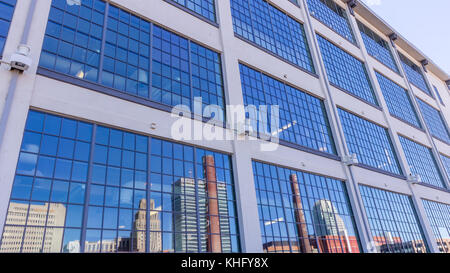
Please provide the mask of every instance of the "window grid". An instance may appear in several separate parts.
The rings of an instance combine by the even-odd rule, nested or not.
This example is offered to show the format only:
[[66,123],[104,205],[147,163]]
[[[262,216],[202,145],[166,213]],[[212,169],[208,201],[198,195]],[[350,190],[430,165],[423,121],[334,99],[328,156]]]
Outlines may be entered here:
[[189,44],[188,40],[157,26],[153,26],[152,68],[152,94],[151,99],[158,102],[169,105],[174,106],[182,103],[191,107],[191,89],[189,50]]
[[373,31],[359,21],[357,21],[360,32],[367,50],[368,54],[370,55],[388,67],[395,72],[399,74],[398,68],[396,64],[389,46],[388,43]]
[[442,117],[440,112],[434,108],[423,101],[417,98],[417,102],[422,113],[426,124],[432,135],[437,138],[447,143],[450,143],[450,137],[449,132]]
[[387,104],[389,111],[393,116],[397,117],[406,122],[419,128],[421,128],[420,122],[416,113],[413,105],[407,91],[389,79],[377,72],[375,72],[382,92]]
[[[118,91],[170,106],[181,104],[188,106],[193,104],[194,94],[201,96],[204,102],[203,107],[210,103],[216,103],[224,113],[224,98],[220,54],[190,41],[112,5],[106,4],[100,0],[86,1],[80,6],[74,5],[70,6],[63,1],[53,0],[39,65],[44,68],[101,84],[107,87],[111,87]],[[102,60],[102,74],[98,75],[100,60]],[[225,121],[222,115],[220,121]]]
[[329,80],[333,84],[343,89],[369,103],[374,105],[378,105],[370,80],[363,62],[360,61],[321,36],[317,34],[317,38]]
[[411,170],[412,174],[419,175],[423,182],[437,187],[443,188],[444,184],[443,179],[438,169],[436,162],[432,153],[431,149],[412,141],[401,136],[399,136],[400,142],[402,146],[405,153],[406,158]]
[[264,252],[349,253],[360,253],[359,241],[350,204],[344,182],[329,178],[253,161],[253,169]]
[[424,207],[435,237],[436,238],[436,242],[441,253],[450,253],[450,205],[430,201],[426,200],[423,200]]
[[149,73],[150,67],[149,63],[150,47],[150,23],[135,16],[114,6],[109,6],[108,13],[107,25],[101,83],[106,86],[113,88],[146,98],[149,98]]
[[[10,201],[9,210],[0,248],[0,252],[212,252],[240,252],[239,239],[231,160],[229,155],[161,140],[123,131],[64,118],[31,110],[28,117]],[[215,202],[218,208],[217,213],[210,211]],[[216,191],[209,189],[216,186]]]
[[15,8],[15,7],[17,0],[0,0],[0,56],[2,56],[3,51],[9,31],[10,26]]
[[305,33],[303,25],[271,5],[265,1],[257,0],[231,0],[231,5],[233,21],[233,26],[235,34],[258,45],[283,59],[304,69],[314,74],[315,71]]
[[[194,97],[202,97],[203,107],[207,105],[217,105],[224,114],[225,110],[223,88],[222,72],[220,56],[216,53],[197,44],[191,43],[190,49],[191,57],[192,82]],[[221,116],[220,120],[225,120]]]
[[204,17],[213,22],[216,22],[215,8],[215,4],[214,0],[170,0],[168,1],[173,1]]
[[356,154],[359,162],[363,164],[395,174],[402,175],[398,160],[388,133],[386,129],[366,120],[341,109],[338,109],[346,140],[350,155],[351,154]]
[[94,154],[89,198],[86,237],[84,252],[88,253],[121,251],[142,252],[146,251],[145,233],[146,229],[146,203],[148,156],[148,141],[147,137],[108,128],[101,126],[97,126],[95,140]]
[[450,181],[450,157],[448,157],[446,156],[441,154],[440,156],[442,160],[442,162],[446,171],[447,175]]
[[400,60],[405,71],[407,77],[410,82],[421,90],[428,94],[429,96],[433,97],[430,91],[420,68],[411,61],[406,57],[400,53],[399,54]]
[[[92,125],[85,123],[42,113],[30,111],[25,130],[17,167],[16,175],[12,191],[5,228],[2,239],[1,252],[60,252],[63,242],[67,247],[80,241],[82,222],[83,208],[88,171],[92,132]],[[68,247],[63,251],[69,251]]]
[[39,65],[43,67],[79,78],[96,82],[98,79],[98,74],[102,41],[105,7],[105,3],[99,0],[89,1],[83,1],[81,5],[69,5],[62,1],[53,0],[50,12]]
[[428,252],[426,242],[416,214],[413,207],[412,202],[409,196],[401,194],[386,191],[366,186],[361,185],[359,186],[363,202],[367,215],[374,242],[378,252],[383,253],[424,253]]
[[[262,73],[240,64],[241,80],[245,105],[255,105],[258,109],[260,105],[266,105],[269,107],[273,105],[278,105],[280,110],[279,115],[280,122],[278,130],[280,139],[326,153],[336,154],[330,127],[322,101],[297,89],[283,83]],[[257,120],[252,120],[252,126],[256,129],[259,125]],[[268,113],[267,121],[270,121],[270,113]],[[260,128],[258,132],[264,132],[264,128]],[[272,132],[273,128],[268,128],[268,133]]]
[[309,0],[307,1],[309,12],[310,10],[311,15],[329,27],[343,37],[355,44],[355,39],[345,10],[338,5],[332,0]]

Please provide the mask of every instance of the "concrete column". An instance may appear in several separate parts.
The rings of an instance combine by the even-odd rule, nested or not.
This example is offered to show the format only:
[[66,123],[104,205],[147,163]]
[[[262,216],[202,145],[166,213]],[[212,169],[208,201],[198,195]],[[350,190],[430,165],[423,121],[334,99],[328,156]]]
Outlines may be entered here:
[[[382,109],[384,118],[388,126],[387,130],[393,145],[401,169],[404,175],[406,176],[411,173],[410,168],[398,137],[398,132],[392,125],[392,118],[377,79],[374,68],[369,60],[369,56],[356,21],[355,17],[348,12],[350,23],[354,31],[356,41],[357,40],[363,54],[365,65],[368,72],[369,78],[372,84],[375,95]],[[419,216],[419,223],[422,227],[425,238],[431,251],[435,252],[436,242],[434,235],[430,226],[421,201],[420,198],[416,195],[412,185],[407,180],[408,186],[411,192],[411,197],[414,209]],[[396,62],[401,72],[402,70],[401,63]],[[404,76],[403,72],[402,76]],[[411,94],[412,90],[410,90]]]
[[[305,32],[308,40],[312,56],[320,81],[325,97],[325,101],[324,102],[333,136],[337,152],[341,157],[349,154],[348,148],[346,144],[343,129],[339,117],[337,107],[330,92],[330,85],[322,58],[314,27],[312,25],[310,16],[306,0],[301,1],[303,7],[301,11],[306,19],[304,23]],[[343,163],[342,164],[342,168],[346,174],[347,180],[345,184],[347,189],[349,199],[355,219],[356,226],[363,251],[368,253],[369,251],[368,247],[372,237],[358,186],[358,182],[354,179],[352,171],[350,167]]]
[[[242,140],[233,140],[233,154],[232,159],[234,176],[236,200],[241,246],[241,252],[254,253],[263,252],[262,241],[255,188],[253,176],[251,152],[248,145]],[[244,105],[242,90],[241,86],[238,56],[234,44],[235,39],[232,21],[230,1],[216,1],[218,22],[220,26],[220,36],[223,49],[222,56],[224,82],[226,103],[229,105]]]
[[[5,223],[9,201],[14,179],[14,177],[25,125],[35,82],[37,66],[41,50],[42,41],[45,33],[45,29],[51,2],[50,0],[36,1],[35,9],[31,8],[33,1],[17,1],[16,11],[22,15],[22,19],[15,18],[14,26],[10,29],[21,27],[23,32],[27,34],[24,40],[32,41],[30,56],[33,60],[33,63],[29,70],[21,74],[14,75],[11,77],[18,77],[15,86],[10,86],[10,110],[4,124],[4,132],[0,142],[0,231],[2,231]],[[11,42],[15,42],[17,47],[22,40],[8,41],[11,48]],[[19,73],[11,71],[0,71],[0,77],[5,73]],[[33,14],[39,14],[39,16],[33,16]],[[25,22],[31,20],[30,24]],[[5,51],[5,55],[9,54]]]

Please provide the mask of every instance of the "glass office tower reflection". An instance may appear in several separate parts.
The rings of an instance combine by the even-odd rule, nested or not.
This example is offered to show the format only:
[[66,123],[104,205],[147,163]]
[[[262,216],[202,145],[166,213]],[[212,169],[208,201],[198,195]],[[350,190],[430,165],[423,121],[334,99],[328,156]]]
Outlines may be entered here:
[[360,253],[359,239],[354,222],[354,218],[347,195],[345,185],[342,181],[253,161],[253,168],[261,228],[263,239],[263,248],[265,252],[290,252],[313,253]]
[[239,244],[232,173],[230,159],[227,155],[139,135],[132,133],[30,110],[27,122],[6,221],[0,248],[0,252],[85,252],[89,253],[106,252],[239,252]]

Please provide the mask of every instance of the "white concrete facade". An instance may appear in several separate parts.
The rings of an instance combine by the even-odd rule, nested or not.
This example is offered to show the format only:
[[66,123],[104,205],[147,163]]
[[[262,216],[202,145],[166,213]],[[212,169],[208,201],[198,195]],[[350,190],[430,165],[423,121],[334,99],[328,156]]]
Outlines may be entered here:
[[[411,59],[421,68],[420,59],[415,58],[417,52],[410,54],[398,45],[391,47],[401,74],[394,73],[367,53],[356,23],[357,18],[386,40],[387,36],[361,14],[357,6],[353,17],[344,2],[337,1],[347,12],[358,46],[352,44],[309,15],[305,0],[299,0],[299,7],[286,0],[273,0],[269,2],[303,24],[318,77],[313,76],[282,60],[273,56],[234,36],[229,0],[215,0],[218,27],[202,20],[164,1],[156,0],[115,0],[111,2],[187,38],[221,53],[226,103],[233,105],[244,105],[239,70],[239,61],[324,100],[338,155],[342,157],[349,153],[337,111],[338,106],[388,129],[403,173],[411,172],[397,135],[405,136],[432,149],[449,190],[450,183],[439,155],[450,157],[450,145],[432,137],[428,129],[422,131],[391,116],[373,71],[378,71],[409,91],[410,95],[420,98],[441,112],[448,125],[450,121],[450,93],[445,83],[447,79],[433,73],[431,68],[424,74],[428,84],[436,86],[445,105],[426,95],[407,81],[399,61],[397,51]],[[4,137],[0,143],[0,231],[3,230],[28,110],[35,109],[147,135],[170,139],[171,127],[176,118],[171,117],[169,113],[36,74],[50,6],[52,0],[38,0],[27,43],[31,46],[33,63],[28,71],[18,76],[11,103],[11,111],[7,120]],[[356,166],[348,166],[340,161],[284,146],[273,152],[263,152],[259,150],[260,140],[246,143],[239,141],[185,141],[197,146],[232,154],[242,252],[262,252],[262,243],[251,160],[261,161],[285,167],[335,178],[346,182],[347,187],[363,251],[369,251],[366,247],[372,237],[357,185],[366,185],[411,196],[431,251],[438,252],[438,247],[422,204],[422,198],[450,205],[450,192],[409,182],[402,179]],[[371,106],[343,92],[329,84],[315,34],[319,33],[355,57],[365,63],[377,98],[380,103],[381,110]],[[18,0],[3,56],[6,60],[20,43],[20,35],[24,29],[29,6],[32,1]],[[0,70],[0,112],[4,112],[6,98],[13,82],[14,72],[8,71],[3,64]],[[417,112],[420,113],[417,103],[412,100]],[[156,129],[151,128],[152,123],[156,123]]]

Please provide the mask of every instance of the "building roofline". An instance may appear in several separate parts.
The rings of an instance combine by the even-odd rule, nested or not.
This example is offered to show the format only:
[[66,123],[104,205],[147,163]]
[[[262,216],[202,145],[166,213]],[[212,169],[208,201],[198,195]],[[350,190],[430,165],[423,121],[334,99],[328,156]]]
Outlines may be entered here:
[[[385,21],[381,18],[372,10],[365,4],[361,1],[358,1],[358,5],[354,9],[355,12],[362,17],[373,26],[387,36],[393,33],[397,34],[398,38],[395,42],[398,46],[407,51],[409,55],[419,62],[425,59],[429,62],[426,68],[431,71],[435,75],[440,78],[443,82],[450,80],[450,75],[436,64],[419,49],[410,42]],[[341,0],[342,2],[346,3],[348,0]]]

